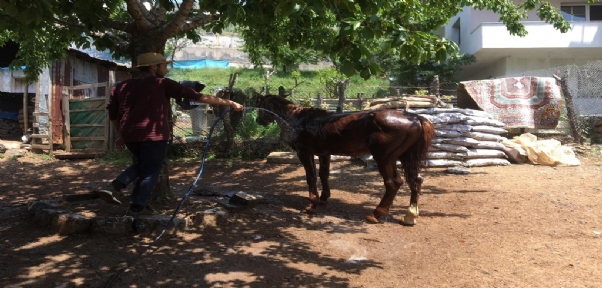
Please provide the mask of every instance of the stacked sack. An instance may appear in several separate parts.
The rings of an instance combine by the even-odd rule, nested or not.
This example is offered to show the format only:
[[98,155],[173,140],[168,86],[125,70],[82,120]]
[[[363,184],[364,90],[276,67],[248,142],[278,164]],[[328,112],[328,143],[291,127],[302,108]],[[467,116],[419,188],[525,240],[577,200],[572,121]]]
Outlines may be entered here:
[[501,142],[506,139],[500,135],[506,133],[505,124],[492,118],[487,112],[469,109],[451,108],[429,108],[410,111],[425,117],[434,124],[436,136],[433,141],[425,163],[427,167],[440,167],[463,166],[471,167],[484,166],[510,165],[505,152],[506,147]]

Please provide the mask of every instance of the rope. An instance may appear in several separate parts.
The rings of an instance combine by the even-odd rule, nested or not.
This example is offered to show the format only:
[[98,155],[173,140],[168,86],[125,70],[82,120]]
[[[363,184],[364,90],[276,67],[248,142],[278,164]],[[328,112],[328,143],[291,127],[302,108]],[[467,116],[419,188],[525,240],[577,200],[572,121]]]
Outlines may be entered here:
[[[147,245],[145,249],[144,249],[131,259],[119,270],[110,278],[105,287],[112,287],[113,281],[119,277],[123,272],[129,268],[148,251],[151,250],[152,246],[158,241],[172,224],[177,214],[190,195],[200,178],[204,170],[205,161],[212,134],[217,123],[224,118],[226,114],[233,110],[230,108],[223,112],[214,122],[211,127],[207,138],[207,142],[204,147],[201,161],[201,165],[195,179],[174,211],[170,219],[163,230],[159,233],[151,243]],[[275,113],[266,109],[254,107],[245,107],[243,111],[258,109],[271,113],[277,116]],[[159,247],[155,247],[150,253],[154,252]]]

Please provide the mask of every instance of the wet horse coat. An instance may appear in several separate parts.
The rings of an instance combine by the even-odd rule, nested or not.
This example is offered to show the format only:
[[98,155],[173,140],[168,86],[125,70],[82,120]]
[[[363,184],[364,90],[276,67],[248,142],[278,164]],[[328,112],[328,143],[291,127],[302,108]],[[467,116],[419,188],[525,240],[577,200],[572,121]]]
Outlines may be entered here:
[[[311,211],[319,204],[325,203],[330,196],[330,190],[328,182],[330,162],[330,155],[339,155],[358,156],[372,154],[385,185],[385,194],[372,214],[365,216],[368,222],[377,223],[379,218],[387,214],[396,194],[403,182],[396,166],[398,159],[402,164],[405,178],[411,190],[411,194],[408,224],[413,224],[413,219],[418,216],[417,201],[423,180],[419,173],[434,134],[434,126],[425,118],[415,114],[394,110],[383,110],[343,113],[335,113],[315,108],[303,108],[280,96],[270,95],[263,96],[258,95],[258,107],[271,111],[278,116],[259,110],[257,120],[258,124],[267,125],[276,120],[286,135],[285,142],[295,150],[306,171],[306,178],[309,189],[309,205],[304,209]],[[318,196],[314,155],[319,157],[319,174],[322,185],[322,194]]]

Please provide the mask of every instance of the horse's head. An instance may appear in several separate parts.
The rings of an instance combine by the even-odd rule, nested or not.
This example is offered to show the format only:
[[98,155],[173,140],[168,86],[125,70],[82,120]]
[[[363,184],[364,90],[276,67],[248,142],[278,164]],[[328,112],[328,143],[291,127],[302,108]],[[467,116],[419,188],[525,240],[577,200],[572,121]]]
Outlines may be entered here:
[[[273,113],[279,114],[283,111],[283,104],[288,101],[282,97],[274,95],[266,95],[256,94],[256,102],[257,108],[263,108],[258,110],[258,115],[256,121],[259,125],[266,126],[270,124],[275,121],[276,117]],[[273,112],[274,113],[267,112],[261,109],[265,109]]]

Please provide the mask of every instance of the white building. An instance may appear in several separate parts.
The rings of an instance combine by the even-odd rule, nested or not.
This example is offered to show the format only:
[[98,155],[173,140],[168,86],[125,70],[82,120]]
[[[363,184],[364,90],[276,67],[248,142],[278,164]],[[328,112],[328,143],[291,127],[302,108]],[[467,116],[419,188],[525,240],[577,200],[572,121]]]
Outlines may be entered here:
[[561,33],[551,25],[540,20],[535,11],[531,11],[528,18],[523,22],[529,34],[524,37],[512,36],[503,23],[499,22],[499,14],[486,10],[481,11],[465,6],[464,11],[453,17],[448,24],[436,33],[453,41],[458,44],[461,53],[469,53],[475,55],[477,62],[467,67],[457,75],[457,79],[461,81],[494,78],[519,74],[523,72],[570,65],[582,65],[594,60],[602,60],[602,3],[588,4],[586,0],[567,1],[551,0],[552,5],[561,10],[565,18],[571,24],[571,29],[566,33]]

